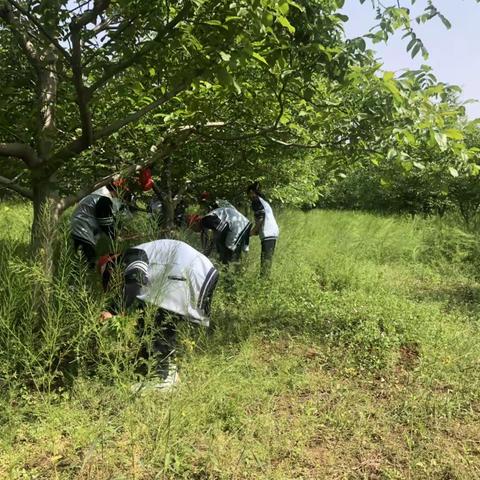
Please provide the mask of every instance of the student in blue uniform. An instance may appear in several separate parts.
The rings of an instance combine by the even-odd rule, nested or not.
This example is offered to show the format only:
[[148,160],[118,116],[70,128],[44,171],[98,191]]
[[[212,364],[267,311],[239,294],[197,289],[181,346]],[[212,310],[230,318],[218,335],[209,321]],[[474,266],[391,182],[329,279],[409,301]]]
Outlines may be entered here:
[[269,203],[261,192],[259,182],[255,182],[247,187],[247,194],[251,201],[251,206],[254,214],[255,224],[251,230],[250,235],[259,235],[261,243],[261,268],[260,270],[261,276],[267,276],[269,275],[276,244],[279,234],[279,228],[274,216],[273,211]]

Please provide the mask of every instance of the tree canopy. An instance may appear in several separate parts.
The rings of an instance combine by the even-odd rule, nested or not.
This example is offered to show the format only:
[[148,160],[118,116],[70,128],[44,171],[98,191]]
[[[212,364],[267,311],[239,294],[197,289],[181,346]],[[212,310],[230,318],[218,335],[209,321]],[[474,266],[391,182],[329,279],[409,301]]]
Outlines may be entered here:
[[[428,67],[396,77],[393,72],[383,72],[364,38],[346,39],[342,29],[347,18],[339,12],[343,0],[172,0],[146,1],[115,0],[42,1],[1,0],[0,5],[0,101],[4,107],[0,116],[0,184],[34,201],[35,215],[34,229],[43,208],[51,209],[55,218],[85,194],[109,181],[115,173],[131,174],[136,165],[152,164],[181,188],[188,182],[202,189],[204,184],[232,197],[240,184],[253,179],[264,180],[277,200],[295,204],[316,203],[322,177],[332,172],[345,174],[352,165],[395,165],[405,173],[444,169],[454,176],[478,173],[476,146],[465,143],[466,131],[475,131],[475,125],[468,125],[458,98],[458,88],[439,82]],[[385,41],[397,29],[404,30],[407,50],[427,56],[426,47],[416,35],[408,4],[384,7],[381,2],[372,1],[379,22],[367,36],[374,41]],[[439,17],[448,28],[448,21],[429,0],[417,22]]]

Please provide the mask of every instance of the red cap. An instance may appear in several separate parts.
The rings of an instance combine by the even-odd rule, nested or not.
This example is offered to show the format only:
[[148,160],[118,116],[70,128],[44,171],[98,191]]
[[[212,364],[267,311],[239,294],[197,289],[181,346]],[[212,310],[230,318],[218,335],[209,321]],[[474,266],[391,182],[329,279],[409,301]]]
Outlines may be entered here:
[[114,254],[110,253],[99,257],[98,261],[97,262],[97,266],[98,272],[102,275],[103,275],[108,264],[113,262],[117,259],[118,255],[119,254]]
[[190,227],[195,224],[200,222],[202,218],[202,216],[197,214],[190,214],[186,216],[186,219],[188,227]]
[[138,181],[142,190],[145,191],[151,190],[153,188],[154,182],[152,176],[151,169],[149,168],[145,168],[141,170],[139,174]]
[[127,185],[127,180],[124,178],[118,178],[118,179],[113,181],[112,184],[115,188],[124,190],[129,191],[129,189]]

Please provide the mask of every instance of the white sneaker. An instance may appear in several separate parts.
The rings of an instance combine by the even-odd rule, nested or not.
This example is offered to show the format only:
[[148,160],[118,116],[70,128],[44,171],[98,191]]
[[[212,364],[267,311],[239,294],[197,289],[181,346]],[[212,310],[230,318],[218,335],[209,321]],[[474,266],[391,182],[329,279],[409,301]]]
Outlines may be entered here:
[[134,394],[144,394],[150,391],[168,391],[177,386],[180,381],[180,379],[176,365],[171,365],[166,373],[165,377],[161,376],[156,376],[149,379],[145,379],[144,381],[135,383],[131,387],[131,392]]

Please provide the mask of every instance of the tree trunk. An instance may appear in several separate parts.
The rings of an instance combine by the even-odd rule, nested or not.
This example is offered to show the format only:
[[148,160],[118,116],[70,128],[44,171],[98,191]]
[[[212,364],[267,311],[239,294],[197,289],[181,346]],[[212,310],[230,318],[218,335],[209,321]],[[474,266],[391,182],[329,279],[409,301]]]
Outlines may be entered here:
[[175,204],[173,197],[171,174],[171,159],[166,157],[163,170],[161,177],[161,195],[163,206],[163,224],[165,232],[168,235],[174,228]]
[[164,210],[164,226],[166,230],[172,230],[174,227],[175,207],[171,192],[164,192],[162,196],[163,200],[162,199]]
[[47,278],[52,278],[54,271],[55,260],[54,255],[55,250],[54,247],[58,232],[60,213],[57,200],[53,193],[49,179],[35,179],[35,176],[32,180],[33,194],[33,218],[31,236],[31,249],[35,256],[40,260]]

